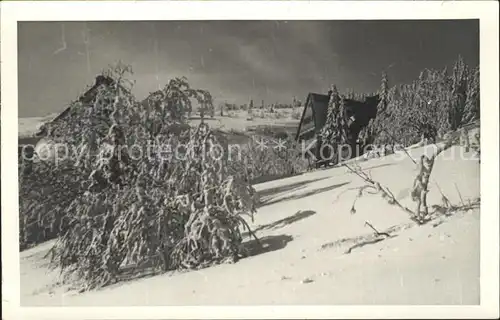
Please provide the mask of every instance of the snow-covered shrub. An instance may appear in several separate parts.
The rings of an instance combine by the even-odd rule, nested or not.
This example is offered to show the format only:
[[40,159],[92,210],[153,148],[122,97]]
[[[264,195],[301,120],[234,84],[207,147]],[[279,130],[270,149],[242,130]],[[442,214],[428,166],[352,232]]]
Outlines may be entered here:
[[253,217],[256,201],[254,189],[231,170],[224,155],[224,145],[205,123],[193,129],[185,124],[186,114],[191,109],[190,98],[205,101],[211,97],[204,91],[191,89],[184,78],[171,80],[163,89],[153,93],[145,103],[138,103],[132,94],[126,77],[131,70],[127,66],[119,65],[105,75],[113,80],[112,84],[101,86],[90,100],[76,102],[67,115],[53,126],[50,138],[82,156],[65,158],[58,163],[37,163],[30,175],[20,176],[20,218],[23,222],[24,238],[33,238],[34,234],[31,224],[36,223],[41,230],[47,225],[54,225],[51,230],[59,237],[51,251],[51,265],[61,269],[65,279],[71,279],[86,289],[102,286],[117,281],[124,265],[147,263],[158,269],[195,268],[229,259],[233,261],[240,257],[241,227],[248,227],[242,216],[247,215]]
[[442,134],[449,131],[454,131],[466,124],[480,118],[479,105],[479,71],[478,67],[472,69],[459,57],[454,66],[451,74],[446,70],[434,70],[426,69],[421,72],[419,78],[410,84],[395,86],[389,89],[387,82],[387,76],[384,75],[379,93],[381,97],[381,103],[377,111],[377,116],[370,124],[367,130],[375,143],[385,144],[389,142],[402,144],[408,146],[416,143],[423,137],[433,142]]
[[301,112],[300,108],[297,108],[293,110],[291,114],[291,118],[295,120],[300,120],[302,115],[302,110]]
[[252,182],[265,181],[270,178],[275,177],[285,177],[305,172],[308,166],[308,162],[304,157],[301,150],[301,146],[290,137],[282,138],[267,137],[262,135],[254,135],[247,144],[242,146],[241,161],[231,163],[235,171],[241,172],[242,178]]

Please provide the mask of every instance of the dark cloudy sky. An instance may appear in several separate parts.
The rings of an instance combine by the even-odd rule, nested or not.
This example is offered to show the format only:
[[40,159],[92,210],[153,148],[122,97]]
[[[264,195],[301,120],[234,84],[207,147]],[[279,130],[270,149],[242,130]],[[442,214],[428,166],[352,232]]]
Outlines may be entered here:
[[267,102],[291,102],[294,95],[303,100],[308,92],[326,92],[330,84],[336,83],[340,91],[352,89],[358,92],[373,92],[379,87],[381,70],[387,69],[391,84],[412,81],[423,68],[441,68],[452,63],[460,53],[468,64],[479,65],[479,25],[478,20],[456,21],[245,21],[165,22],[21,22],[18,29],[19,79],[19,117],[41,116],[60,111],[89,85],[100,70],[119,60],[132,65],[136,83],[135,94],[141,99],[174,76],[186,76],[193,87],[208,89],[218,102],[225,101],[245,104],[251,98],[258,103],[262,98]]

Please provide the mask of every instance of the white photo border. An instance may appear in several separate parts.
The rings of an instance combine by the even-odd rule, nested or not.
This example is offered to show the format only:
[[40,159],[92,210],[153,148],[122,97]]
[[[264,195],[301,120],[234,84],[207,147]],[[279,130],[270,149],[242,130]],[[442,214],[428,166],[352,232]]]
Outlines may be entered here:
[[[10,1],[1,3],[1,132],[2,234],[2,304],[5,319],[127,319],[244,318],[405,318],[481,318],[498,316],[499,304],[499,149],[499,60],[498,1],[256,1],[50,1]],[[361,20],[379,20],[480,19],[480,37],[481,129],[481,144],[487,146],[481,153],[481,283],[480,306],[320,306],[190,307],[109,307],[105,308],[85,307],[20,307],[20,279],[18,225],[18,183],[17,160],[18,109],[17,52],[17,22],[22,21],[38,21],[197,20]]]

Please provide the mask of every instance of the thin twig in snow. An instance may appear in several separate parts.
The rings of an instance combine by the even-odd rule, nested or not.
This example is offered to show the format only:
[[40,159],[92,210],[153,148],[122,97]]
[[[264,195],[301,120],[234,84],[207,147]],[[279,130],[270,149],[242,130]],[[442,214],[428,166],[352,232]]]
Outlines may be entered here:
[[365,221],[365,225],[369,226],[375,233],[378,236],[383,235],[388,237],[390,236],[389,234],[384,232],[385,233],[380,233],[374,226],[367,221]]
[[465,206],[462,196],[458,187],[456,183],[454,183],[456,189],[459,196],[460,200],[462,204],[462,206]]
[[353,173],[357,175],[362,179],[370,185],[360,188],[360,195],[365,188],[371,188],[375,189],[377,193],[381,192],[383,198],[387,200],[390,205],[397,205],[401,209],[410,215],[411,218],[414,218],[416,216],[414,212],[409,209],[401,204],[394,196],[392,192],[386,187],[381,186],[379,183],[370,178],[367,174],[362,171],[353,170],[348,164],[344,163],[342,165],[349,169]]

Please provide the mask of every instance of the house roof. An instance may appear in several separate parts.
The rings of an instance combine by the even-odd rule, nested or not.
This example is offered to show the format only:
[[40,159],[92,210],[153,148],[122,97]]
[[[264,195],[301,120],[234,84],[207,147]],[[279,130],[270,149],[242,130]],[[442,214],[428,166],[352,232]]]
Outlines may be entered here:
[[[329,100],[329,95],[314,93],[309,93],[307,97],[303,112],[297,132],[296,137],[296,141],[300,137],[305,138],[309,138],[319,132],[324,125],[327,117]],[[366,126],[370,120],[376,116],[377,108],[379,101],[379,95],[374,95],[372,96],[367,96],[362,99],[344,99],[344,106],[348,117],[355,116],[356,126],[361,127]],[[314,122],[313,126],[305,130],[303,127],[305,118],[308,108],[311,108],[312,116]]]
[[329,96],[324,94],[313,93],[309,93],[306,100],[296,136],[297,141],[300,135],[307,132],[302,132],[302,126],[304,123],[304,119],[308,108],[311,108],[314,126],[307,131],[312,130],[316,131],[320,129],[324,124],[326,120],[327,110],[328,110]]
[[[80,96],[79,101],[82,102],[89,102],[95,97],[97,93],[97,89],[102,85],[110,86],[115,82],[112,78],[100,75],[96,77],[94,85],[82,95]],[[50,121],[53,122],[57,121],[61,119],[70,111],[72,106],[70,105],[65,109],[58,115],[53,119]]]
[[[96,77],[94,85],[79,97],[78,101],[85,103],[88,103],[94,99],[97,94],[97,89],[102,85],[109,86],[114,84],[114,80],[106,76],[100,75]],[[61,112],[51,119],[43,123],[41,127],[35,134],[35,136],[41,136],[45,135],[45,130],[43,126],[48,123],[53,123],[58,121],[62,119],[69,113],[73,106],[71,104]]]

